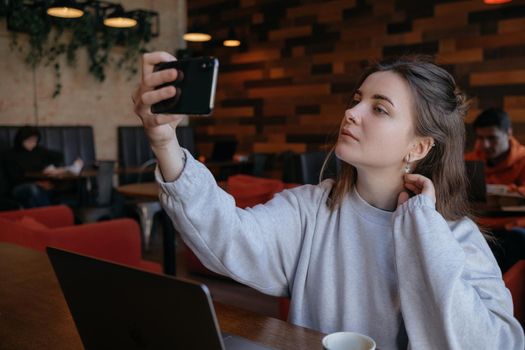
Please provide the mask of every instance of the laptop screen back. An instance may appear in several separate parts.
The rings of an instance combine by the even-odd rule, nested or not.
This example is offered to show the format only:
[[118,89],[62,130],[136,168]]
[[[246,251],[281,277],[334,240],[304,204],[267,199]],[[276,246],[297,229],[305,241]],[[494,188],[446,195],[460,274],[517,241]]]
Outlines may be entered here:
[[213,147],[212,154],[209,161],[221,162],[232,161],[237,148],[237,141],[229,140],[219,141],[215,142]]
[[158,275],[53,248],[46,249],[83,343],[86,349],[224,349],[208,288],[204,285],[168,276]]

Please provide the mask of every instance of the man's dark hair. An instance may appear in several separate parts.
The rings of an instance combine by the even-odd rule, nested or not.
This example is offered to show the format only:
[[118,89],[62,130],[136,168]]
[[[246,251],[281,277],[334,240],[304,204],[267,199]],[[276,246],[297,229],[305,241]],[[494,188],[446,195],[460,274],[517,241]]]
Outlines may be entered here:
[[479,115],[475,120],[472,125],[474,130],[479,128],[490,127],[496,127],[501,130],[505,132],[509,131],[511,127],[511,122],[509,117],[507,113],[501,109],[497,108],[489,108],[480,113]]
[[17,149],[23,149],[23,145],[22,145],[25,140],[33,136],[37,136],[38,140],[37,141],[37,145],[40,140],[41,136],[41,135],[37,127],[31,126],[24,126],[19,129],[18,129],[14,139],[14,147]]

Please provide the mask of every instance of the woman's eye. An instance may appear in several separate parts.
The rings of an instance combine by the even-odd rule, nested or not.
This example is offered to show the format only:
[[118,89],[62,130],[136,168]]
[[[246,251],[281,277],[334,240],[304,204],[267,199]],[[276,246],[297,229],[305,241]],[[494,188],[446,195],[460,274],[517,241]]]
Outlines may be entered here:
[[374,109],[375,112],[382,114],[388,115],[388,112],[383,107],[379,106],[375,106]]

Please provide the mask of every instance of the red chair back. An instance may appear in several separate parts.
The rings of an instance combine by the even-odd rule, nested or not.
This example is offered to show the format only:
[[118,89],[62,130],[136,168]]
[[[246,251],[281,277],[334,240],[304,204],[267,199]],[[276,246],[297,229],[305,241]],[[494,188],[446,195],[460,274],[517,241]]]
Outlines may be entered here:
[[50,228],[54,228],[74,225],[74,218],[72,210],[68,207],[64,205],[58,205],[54,206],[41,207],[21,210],[13,210],[0,212],[0,218],[2,218],[13,221],[26,217],[30,217]]
[[231,194],[235,199],[236,205],[241,208],[250,207],[254,206],[258,204],[264,203],[273,198],[274,194],[278,193],[284,189],[284,184],[281,180],[262,178],[246,175],[233,175],[228,178],[227,183],[227,192]]
[[52,206],[48,207],[14,211],[0,213],[0,241],[13,243],[44,252],[46,246],[52,246],[128,265],[147,269],[156,272],[162,271],[160,265],[142,260],[141,255],[140,229],[137,223],[131,219],[119,219],[89,224],[73,225],[73,215],[71,209],[65,206]]

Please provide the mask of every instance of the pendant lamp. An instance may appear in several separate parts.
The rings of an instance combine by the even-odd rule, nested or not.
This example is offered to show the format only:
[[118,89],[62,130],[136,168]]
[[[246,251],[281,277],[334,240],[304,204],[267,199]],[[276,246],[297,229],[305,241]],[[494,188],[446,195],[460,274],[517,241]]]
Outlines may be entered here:
[[57,0],[52,3],[47,9],[47,14],[54,17],[63,18],[78,18],[83,16],[84,12],[82,9],[82,7],[73,0]]
[[206,33],[203,29],[199,24],[195,24],[183,35],[183,39],[186,41],[193,42],[203,42],[210,41],[212,37],[211,36],[210,34]]
[[227,47],[237,47],[241,45],[241,42],[237,37],[233,28],[230,28],[228,34],[227,38],[223,41],[223,45]]
[[137,25],[137,20],[133,18],[129,15],[125,13],[123,7],[120,5],[115,5],[114,9],[103,21],[104,25],[109,27],[118,28],[129,28],[133,27]]

